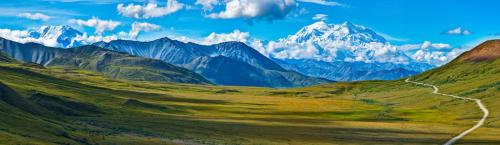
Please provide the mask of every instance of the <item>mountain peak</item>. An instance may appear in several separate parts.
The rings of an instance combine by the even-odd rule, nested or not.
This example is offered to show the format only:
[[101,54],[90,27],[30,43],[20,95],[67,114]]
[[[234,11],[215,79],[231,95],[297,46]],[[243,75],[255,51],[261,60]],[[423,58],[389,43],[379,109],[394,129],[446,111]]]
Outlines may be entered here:
[[467,52],[459,56],[458,60],[463,61],[470,61],[474,62],[487,61],[493,61],[499,58],[500,56],[500,39],[495,39],[497,40],[490,40],[486,41]]
[[351,28],[356,27],[356,25],[349,21],[345,21],[345,22],[341,24],[342,26],[351,27]]
[[163,37],[156,40],[165,41],[171,41],[173,40],[168,37]]
[[225,42],[222,42],[218,44],[215,45],[229,45],[236,46],[245,47],[249,47],[249,46],[242,42],[236,41],[229,41]]
[[60,47],[67,48],[80,45],[80,43],[74,39],[78,36],[84,35],[83,34],[83,33],[67,25],[53,25],[49,26],[43,26],[38,29],[32,30],[29,32],[29,36],[35,39],[38,39],[43,40],[44,44],[50,46],[55,46]]
[[352,44],[360,44],[372,42],[379,42],[384,43],[386,42],[385,38],[384,38],[368,28],[364,27],[365,26],[356,25],[348,21],[340,24],[328,24],[323,21],[319,21],[314,23],[303,28],[295,34],[290,36],[289,39],[300,43],[309,41],[318,42],[331,41],[344,42],[348,41]]
[[313,29],[319,29],[328,27],[328,24],[323,21],[318,21],[308,26],[306,26],[306,28]]

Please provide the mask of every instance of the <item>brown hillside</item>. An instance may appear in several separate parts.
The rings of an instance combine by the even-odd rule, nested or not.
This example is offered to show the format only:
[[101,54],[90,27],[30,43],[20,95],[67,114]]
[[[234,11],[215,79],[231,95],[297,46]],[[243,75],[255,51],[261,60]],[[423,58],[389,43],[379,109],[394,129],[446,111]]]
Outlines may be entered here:
[[489,40],[477,46],[476,47],[460,56],[458,60],[461,61],[470,61],[474,62],[485,61],[491,61],[495,60],[500,57],[500,39],[498,40]]

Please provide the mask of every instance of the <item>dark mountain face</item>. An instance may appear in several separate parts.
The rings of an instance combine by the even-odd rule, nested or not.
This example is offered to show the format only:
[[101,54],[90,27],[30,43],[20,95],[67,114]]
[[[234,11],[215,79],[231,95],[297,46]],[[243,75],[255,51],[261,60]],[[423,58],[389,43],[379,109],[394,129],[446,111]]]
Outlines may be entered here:
[[251,86],[276,87],[298,87],[330,82],[328,80],[309,77],[298,73],[286,70],[271,60],[261,54],[252,48],[243,43],[237,42],[228,42],[212,45],[201,45],[193,43],[185,43],[165,38],[160,39],[148,42],[143,42],[122,40],[112,41],[108,43],[100,42],[93,45],[108,49],[144,57],[157,59],[192,70],[202,75],[206,78],[217,84],[224,85]]
[[106,76],[114,78],[142,81],[178,82],[185,83],[208,84],[210,82],[201,76],[189,70],[166,63],[162,61],[134,56],[93,46],[84,46],[71,49],[63,49],[47,47],[39,44],[31,43],[23,44],[0,38],[0,50],[11,57],[24,62],[31,62],[43,65],[44,66],[56,66],[75,67],[83,69],[90,70],[102,73]]
[[57,55],[55,54],[62,52],[60,49],[43,46],[44,45],[33,43],[29,43],[23,44],[12,41],[6,39],[0,38],[0,49],[1,51],[9,56],[14,59],[26,62],[31,62],[43,65],[45,65]]

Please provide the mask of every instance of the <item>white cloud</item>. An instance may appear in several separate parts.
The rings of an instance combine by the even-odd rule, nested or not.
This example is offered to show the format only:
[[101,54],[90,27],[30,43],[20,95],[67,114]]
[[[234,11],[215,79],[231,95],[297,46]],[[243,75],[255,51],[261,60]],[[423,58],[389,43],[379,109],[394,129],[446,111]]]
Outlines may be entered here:
[[236,41],[246,43],[249,41],[250,36],[249,32],[242,32],[239,30],[234,30],[233,32],[229,33],[219,33],[219,34],[214,32],[212,33],[203,40],[204,44],[215,44],[223,42],[232,41]]
[[421,45],[421,47],[419,48],[426,49],[432,48],[435,49],[445,49],[452,48],[452,46],[448,44],[442,43],[432,43],[429,41],[424,41]]
[[222,12],[208,14],[207,17],[215,19],[232,19],[236,18],[253,19],[263,19],[271,21],[277,19],[281,19],[288,15],[291,11],[295,9],[298,5],[294,0],[227,0],[223,3],[225,3],[225,8]]
[[454,28],[446,31],[444,34],[453,35],[468,35],[472,34],[470,30],[464,29],[461,27],[456,27],[458,28]]
[[315,20],[326,21],[328,19],[328,15],[324,14],[317,14],[311,19]]
[[198,5],[204,6],[203,7],[203,8],[205,11],[209,11],[213,10],[213,9],[215,6],[220,4],[219,0],[196,0],[195,4]]
[[433,48],[440,49],[445,49],[452,48],[452,46],[448,44],[442,43],[435,43],[431,45]]
[[4,29],[0,29],[0,37],[13,40],[13,39],[18,38],[26,37],[29,36],[29,32],[24,30],[16,30]]
[[30,39],[29,36],[29,32],[24,30],[18,30],[4,29],[0,29],[0,37],[10,40],[15,41],[21,43],[32,42],[36,41],[37,42],[39,42],[34,39]]
[[403,42],[408,41],[408,40],[404,38],[400,38],[396,37],[383,33],[377,32],[377,34],[383,37],[387,40],[392,41]]
[[402,51],[414,51],[422,49],[440,50],[445,50],[454,48],[449,44],[443,43],[433,43],[429,41],[424,41],[424,42],[416,44],[405,44],[397,46],[398,49]]
[[120,37],[116,35],[105,36],[99,35],[89,35],[86,33],[84,33],[84,34],[75,38],[75,40],[81,42],[83,44],[92,44],[98,42],[104,41],[105,42],[109,42],[115,40],[117,40],[122,37]]
[[404,44],[396,46],[398,50],[405,51],[411,51],[416,50],[421,48],[422,44]]
[[148,32],[158,30],[161,28],[159,25],[147,23],[146,22],[140,23],[142,22],[134,22],[131,27],[131,29],[128,35],[130,38],[135,39],[137,38],[140,33],[140,32],[145,31],[143,32]]
[[431,42],[429,41],[424,41],[421,46],[422,49],[426,49],[430,47],[431,46]]
[[117,9],[119,13],[120,14],[127,17],[132,17],[137,19],[144,18],[146,19],[149,18],[159,17],[171,14],[176,12],[184,8],[185,5],[175,0],[167,0],[167,4],[163,7],[157,5],[159,4],[155,3],[149,3],[145,5],[139,5],[129,4],[126,6],[123,4],[119,4],[117,5]]
[[95,28],[95,33],[99,34],[99,35],[103,33],[105,31],[110,31],[114,30],[117,26],[121,24],[121,22],[109,20],[102,20],[96,17],[93,17],[93,18],[86,20],[76,19],[72,19],[71,18],[70,23],[74,23],[80,26],[84,26],[91,27]]
[[130,4],[126,6],[123,5],[125,4],[118,4],[117,7],[117,9],[119,13],[120,14],[127,17],[132,17],[138,19],[142,17],[143,6],[139,5]]
[[41,13],[21,13],[16,16],[18,17],[25,18],[33,20],[37,20],[48,21],[50,18],[51,20],[51,17]]
[[324,0],[297,0],[300,2],[312,3],[321,5],[332,6],[341,6],[343,5],[337,2],[330,1]]
[[451,51],[438,51],[428,50],[422,49],[417,51],[411,55],[412,58],[417,61],[437,65],[441,65],[450,61],[455,58],[460,54],[464,52],[466,50],[456,48]]
[[429,41],[425,41],[419,44],[406,44],[398,46],[397,47],[398,49],[402,51],[416,61],[421,62],[422,62],[434,65],[440,65],[448,62],[455,58],[460,54],[465,51],[465,49],[459,48],[455,48],[449,44],[443,43],[433,43]]

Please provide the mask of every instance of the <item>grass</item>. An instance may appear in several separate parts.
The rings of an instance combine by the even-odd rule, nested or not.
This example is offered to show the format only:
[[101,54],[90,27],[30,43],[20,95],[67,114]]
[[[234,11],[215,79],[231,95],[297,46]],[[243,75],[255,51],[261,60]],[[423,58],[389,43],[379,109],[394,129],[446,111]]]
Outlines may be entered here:
[[[432,89],[406,83],[402,81],[373,81],[329,84],[303,88],[283,89],[182,84],[176,83],[158,83],[110,79],[96,73],[84,70],[55,67],[45,69],[14,64],[0,64],[0,81],[16,92],[8,95],[42,111],[42,115],[28,111],[21,106],[9,104],[5,101],[0,101],[0,142],[11,144],[188,144],[192,143],[209,144],[438,144],[444,142],[458,133],[472,126],[481,115],[474,103],[431,94]],[[465,68],[461,71],[467,76],[438,76],[431,72],[415,77],[415,80],[438,84],[443,92],[481,98],[490,109],[491,115],[485,126],[458,142],[464,144],[500,144],[500,114],[495,110],[500,110],[498,87],[499,78],[497,67],[492,67],[482,73],[466,71],[473,68]],[[489,64],[467,64],[463,67],[489,66]],[[41,99],[32,94],[44,94]],[[447,74],[459,72],[439,72],[439,74]],[[499,66],[497,61],[494,66]]]

